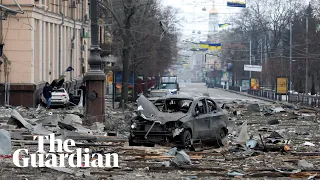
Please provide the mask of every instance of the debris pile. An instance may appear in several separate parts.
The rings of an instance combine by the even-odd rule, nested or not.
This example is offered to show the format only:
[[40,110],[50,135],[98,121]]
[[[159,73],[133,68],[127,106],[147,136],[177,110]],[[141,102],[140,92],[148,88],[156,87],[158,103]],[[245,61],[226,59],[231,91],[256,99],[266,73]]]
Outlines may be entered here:
[[[8,178],[17,173],[27,179],[128,179],[173,179],[210,179],[230,177],[243,178],[289,178],[314,179],[319,178],[320,155],[319,148],[320,142],[318,109],[301,107],[288,104],[255,103],[239,100],[229,101],[225,100],[216,103],[229,112],[229,133],[223,142],[223,147],[217,148],[206,145],[194,151],[168,146],[145,147],[141,146],[128,146],[126,137],[130,120],[135,115],[133,110],[119,110],[107,109],[105,123],[94,122],[92,126],[88,127],[82,124],[83,117],[79,109],[67,110],[52,110],[52,114],[41,108],[36,111],[32,109],[27,109],[20,107],[15,108],[11,107],[0,109],[0,113],[5,111],[1,117],[0,136],[0,165],[3,170],[2,177]],[[37,150],[37,142],[32,139],[34,135],[46,135],[55,133],[56,138],[76,140],[76,147],[89,148],[91,153],[117,153],[119,157],[119,168],[93,168],[89,167],[73,168],[69,167],[61,168],[18,168],[12,164],[11,154],[17,149],[29,149],[31,153]],[[45,148],[48,148],[49,143],[45,141]]]

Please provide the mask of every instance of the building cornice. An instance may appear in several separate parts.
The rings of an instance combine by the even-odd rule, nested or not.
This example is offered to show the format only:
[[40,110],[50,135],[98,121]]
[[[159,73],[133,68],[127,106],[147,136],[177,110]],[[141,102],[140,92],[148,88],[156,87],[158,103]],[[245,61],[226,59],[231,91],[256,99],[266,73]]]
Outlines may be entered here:
[[[31,13],[31,14],[29,17],[29,18],[40,19],[36,17],[34,13],[36,13],[39,15],[41,15],[49,18],[55,21],[57,22],[55,23],[60,23],[62,19],[61,15],[50,11],[44,10],[44,7],[37,7],[36,5],[32,4],[20,4],[21,7],[23,7],[24,12]],[[73,23],[73,20],[70,18],[65,16],[64,21],[68,23]],[[5,6],[6,6],[16,7],[16,4],[5,4]],[[76,20],[76,24],[78,25],[82,25],[82,22],[78,20]],[[84,27],[89,27],[91,26],[87,23],[83,23]],[[21,16],[20,14],[19,16]]]

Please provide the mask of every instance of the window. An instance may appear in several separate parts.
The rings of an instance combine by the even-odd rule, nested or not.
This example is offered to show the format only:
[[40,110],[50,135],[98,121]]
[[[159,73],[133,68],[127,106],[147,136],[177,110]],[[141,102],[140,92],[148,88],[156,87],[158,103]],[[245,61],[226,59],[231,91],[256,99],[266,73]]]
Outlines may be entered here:
[[159,111],[172,113],[179,112],[186,113],[188,112],[190,107],[192,103],[192,100],[190,99],[165,99],[166,103],[165,104],[164,100],[156,100],[154,104],[159,110]]
[[215,102],[211,100],[207,99],[206,102],[207,100],[208,109],[208,113],[212,112],[217,110],[217,106]]
[[198,110],[199,114],[205,114],[206,112],[206,106],[205,101],[203,98],[202,100],[198,100],[200,101],[196,104],[195,111],[196,113]]

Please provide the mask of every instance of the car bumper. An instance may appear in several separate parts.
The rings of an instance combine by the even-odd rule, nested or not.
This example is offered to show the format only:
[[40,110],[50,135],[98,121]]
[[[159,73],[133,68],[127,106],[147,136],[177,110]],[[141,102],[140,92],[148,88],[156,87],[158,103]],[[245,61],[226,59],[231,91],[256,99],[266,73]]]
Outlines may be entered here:
[[132,130],[130,133],[130,135],[132,139],[133,142],[138,143],[161,143],[170,141],[172,138],[173,140],[173,136],[172,132],[168,131],[150,131],[148,134],[148,131],[136,131]]
[[139,124],[137,129],[131,129],[130,132],[130,136],[132,141],[136,143],[159,143],[171,141],[173,138],[173,131],[163,125],[156,123],[153,124],[155,125],[149,124]]
[[55,106],[64,105],[68,104],[68,101],[61,101],[51,100],[51,106]]

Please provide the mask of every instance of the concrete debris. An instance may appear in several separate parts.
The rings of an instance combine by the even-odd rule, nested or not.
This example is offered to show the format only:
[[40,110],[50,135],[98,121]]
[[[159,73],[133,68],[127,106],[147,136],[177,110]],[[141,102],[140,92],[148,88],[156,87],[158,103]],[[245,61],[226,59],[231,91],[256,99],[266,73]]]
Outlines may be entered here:
[[316,145],[310,142],[306,142],[302,144],[305,146],[314,146]]
[[0,155],[10,155],[12,150],[11,141],[10,133],[8,131],[1,129],[0,130]]
[[76,129],[76,133],[77,132],[81,134],[92,134],[92,131],[89,129],[79,126],[75,126]]
[[103,132],[105,128],[105,125],[102,123],[98,122],[94,122],[92,126],[91,125],[91,130],[97,130],[99,132]]
[[250,104],[249,106],[248,104],[247,111],[252,112],[260,112],[260,108],[259,104]]
[[304,160],[299,160],[298,162],[298,166],[302,168],[303,169],[309,169],[314,167],[315,166],[311,163],[310,163],[303,159]]
[[60,116],[57,114],[53,114],[53,115],[45,117],[45,119],[37,121],[37,123],[47,124],[58,125],[58,122],[61,122]]
[[185,151],[181,150],[182,151],[177,151],[174,159],[171,160],[171,166],[180,167],[191,165],[191,161],[190,157]]
[[18,132],[10,132],[11,136],[11,139],[18,140],[24,140],[25,139],[22,135],[22,133]]
[[234,171],[229,171],[227,174],[227,175],[232,177],[239,176],[244,176],[245,174],[240,171],[232,170]]
[[165,155],[170,156],[175,156],[177,152],[178,151],[176,147],[173,148],[169,150],[169,151],[165,153]]
[[73,175],[74,174],[76,173],[72,170],[68,168],[62,167],[49,167],[47,168],[51,169],[61,172]]
[[57,180],[65,180],[67,177],[67,175],[65,174],[60,175],[62,176],[57,177]]
[[241,130],[238,137],[237,136],[236,142],[239,144],[245,144],[250,138],[248,134],[247,127],[247,121],[246,121],[242,124],[241,129]]
[[42,124],[37,124],[39,125],[34,126],[34,128],[32,132],[30,133],[37,135],[44,135],[46,136],[53,133],[53,132],[50,131],[44,127],[43,126]]
[[64,129],[72,131],[76,131],[78,129],[74,127],[75,126],[70,125],[60,122],[58,122],[58,126],[62,129]]
[[33,126],[29,123],[22,117],[18,111],[14,110],[12,110],[11,117],[8,122],[8,124],[17,125],[18,128],[20,128],[24,127],[28,129],[28,130],[32,130],[33,128]]
[[78,115],[72,114],[67,114],[63,120],[62,122],[69,125],[75,125],[79,124],[77,125],[82,125],[82,120]]
[[[128,140],[131,119],[135,114],[136,107],[125,111],[106,107],[106,123],[95,122],[89,127],[82,123],[83,114],[76,107],[72,110],[58,109],[50,109],[51,114],[42,107],[35,108],[13,107],[0,107],[0,127],[11,134],[3,135],[0,129],[0,168],[5,169],[2,173],[3,179],[8,179],[17,174],[29,179],[41,179],[46,180],[55,179],[59,180],[74,179],[98,179],[111,178],[116,180],[121,179],[129,179],[133,177],[143,177],[147,179],[160,179],[164,177],[178,177],[183,176],[187,179],[200,179],[204,176],[209,176],[208,179],[220,179],[228,176],[238,178],[254,178],[275,177],[293,179],[297,178],[306,179],[319,179],[317,166],[320,165],[318,148],[319,142],[318,125],[320,121],[317,108],[308,108],[279,103],[274,104],[242,100],[221,100],[216,104],[221,107],[224,103],[224,108],[230,115],[228,126],[228,135],[224,139],[222,147],[218,148],[203,144],[199,139],[200,147],[194,150],[180,150],[181,147],[173,147],[169,145],[157,145],[153,147],[135,146],[128,146]],[[84,172],[78,172],[84,169],[67,167],[63,168],[52,168],[45,170],[41,168],[13,168],[11,154],[17,149],[28,149],[30,153],[35,153],[38,143],[32,140],[34,134],[48,135],[55,132],[55,137],[62,140],[73,139],[76,143],[76,148],[89,148],[91,153],[110,153],[115,152],[119,154],[119,163],[121,168],[85,168]],[[179,136],[180,129],[171,128],[172,132]],[[49,147],[49,141],[45,140],[45,148]],[[27,157],[26,153],[21,153],[21,157]],[[6,142],[3,146],[3,136]]]
[[248,140],[246,143],[246,147],[251,148],[255,148],[257,146],[258,142],[255,140]]
[[287,171],[283,170],[275,169],[277,171],[284,174],[296,174],[301,172],[301,169],[291,170],[293,171]]
[[318,174],[316,172],[316,174],[309,176],[307,180],[315,180],[315,178]]

